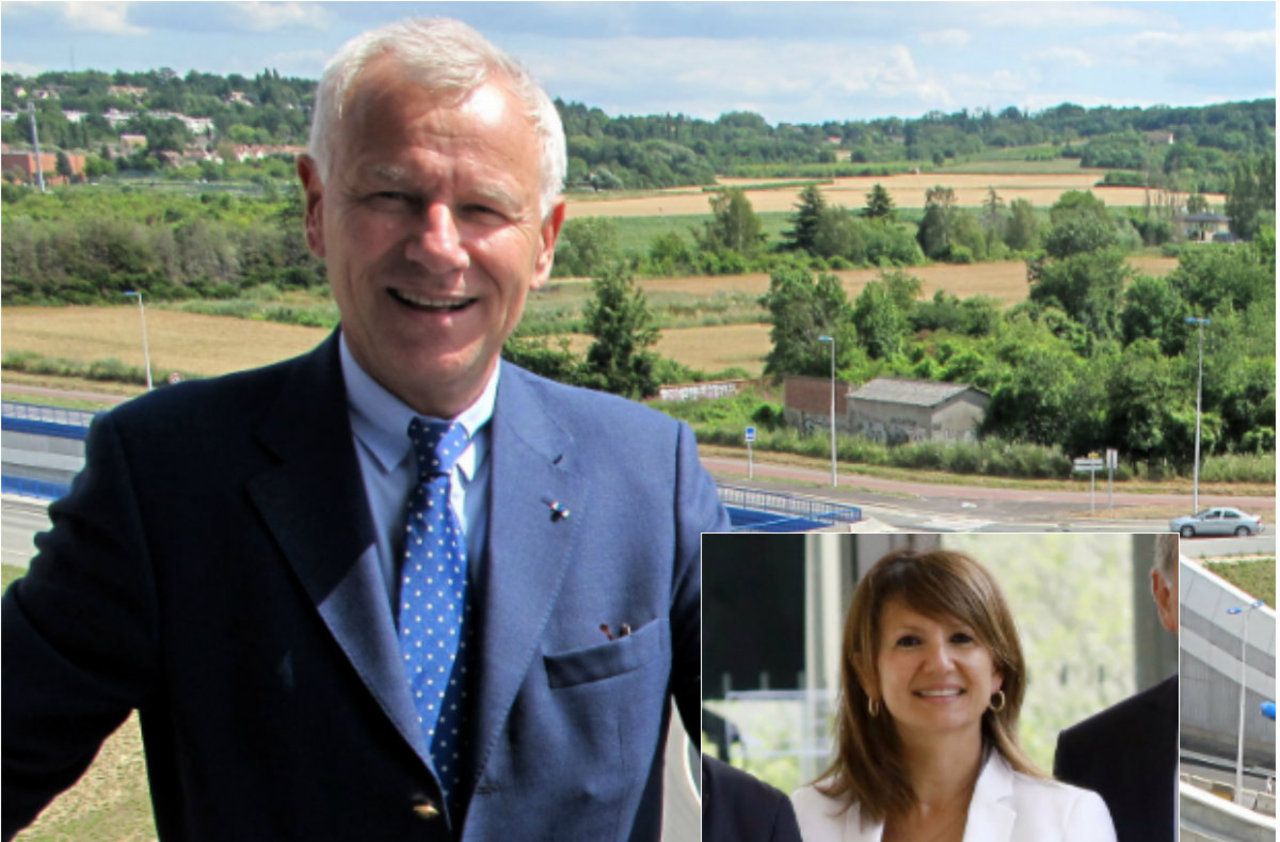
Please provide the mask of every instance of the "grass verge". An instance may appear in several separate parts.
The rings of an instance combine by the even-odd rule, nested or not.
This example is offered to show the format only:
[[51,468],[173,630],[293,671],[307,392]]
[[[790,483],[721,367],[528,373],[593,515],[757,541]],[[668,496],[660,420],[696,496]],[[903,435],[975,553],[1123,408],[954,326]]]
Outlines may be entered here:
[[1215,574],[1230,582],[1254,597],[1263,599],[1268,606],[1275,610],[1276,604],[1276,558],[1269,558],[1256,560],[1240,561],[1205,562],[1205,567]]

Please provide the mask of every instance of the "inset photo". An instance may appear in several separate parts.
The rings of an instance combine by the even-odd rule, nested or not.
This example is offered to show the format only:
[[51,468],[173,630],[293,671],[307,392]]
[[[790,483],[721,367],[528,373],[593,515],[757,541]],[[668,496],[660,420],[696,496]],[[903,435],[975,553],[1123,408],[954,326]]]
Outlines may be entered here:
[[[796,535],[720,534],[704,536],[703,752],[790,797],[790,806],[805,841],[907,839],[1029,842],[1175,839],[1178,767],[1178,536],[1171,534],[1086,533],[982,534],[825,534]],[[731,807],[704,792],[704,827]]]

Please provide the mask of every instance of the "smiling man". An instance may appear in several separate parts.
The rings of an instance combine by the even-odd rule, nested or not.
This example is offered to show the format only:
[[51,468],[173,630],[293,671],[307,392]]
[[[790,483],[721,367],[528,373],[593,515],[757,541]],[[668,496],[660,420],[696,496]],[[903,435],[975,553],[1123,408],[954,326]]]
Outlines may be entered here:
[[7,840],[86,769],[101,742],[133,709],[140,711],[158,832],[163,839],[591,839],[657,839],[661,823],[661,763],[672,698],[690,733],[699,733],[700,534],[727,524],[688,427],[621,399],[553,384],[499,360],[500,347],[520,320],[527,294],[548,278],[564,211],[565,143],[556,108],[523,70],[472,30],[450,20],[399,23],[355,38],[328,65],[317,94],[310,153],[299,160],[309,245],[325,260],[342,327],[313,353],[269,368],[160,390],[101,417],[90,432],[85,470],[50,511],[54,528],[37,539],[38,556],[3,601],[3,829]]

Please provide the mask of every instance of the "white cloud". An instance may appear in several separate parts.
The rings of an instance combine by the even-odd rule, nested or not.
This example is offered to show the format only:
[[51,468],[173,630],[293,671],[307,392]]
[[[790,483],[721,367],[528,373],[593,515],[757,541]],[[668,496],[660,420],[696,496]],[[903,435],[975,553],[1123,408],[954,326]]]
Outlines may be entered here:
[[968,31],[961,29],[946,29],[923,32],[918,35],[919,41],[926,46],[937,47],[959,48],[968,45],[972,38]]
[[299,29],[313,29],[322,30],[330,27],[333,20],[331,13],[318,4],[294,2],[234,2],[230,18],[246,29],[260,32]]
[[[515,50],[555,97],[582,98],[603,106],[601,92],[636,104],[637,114],[654,102],[658,111],[679,111],[708,119],[748,101],[773,121],[796,120],[799,108],[838,119],[847,112],[850,95],[876,103],[903,98],[920,110],[947,106],[952,100],[943,82],[918,68],[909,49],[901,45],[866,46],[845,42],[790,41],[771,39],[714,40],[702,38],[644,38],[580,39],[551,53],[542,51],[536,43]],[[812,104],[832,103],[831,107],[810,108]],[[706,103],[722,103],[708,112]]]
[[130,23],[127,19],[131,3],[123,2],[70,2],[61,7],[64,20],[72,29],[116,35],[145,35],[149,30]]
[[1121,6],[1091,2],[1033,2],[1029,3],[1003,3],[985,4],[979,7],[984,26],[994,28],[1008,28],[1018,30],[1057,29],[1071,31],[1122,26],[1150,26],[1157,22],[1169,20],[1168,16],[1158,11],[1151,4],[1143,3]]
[[1076,47],[1057,46],[1055,47],[1047,47],[1024,56],[1024,60],[1033,64],[1043,64],[1064,65],[1077,68],[1093,68],[1097,62],[1094,56],[1086,50]]
[[1128,37],[1135,51],[1146,52],[1171,51],[1179,53],[1179,58],[1189,58],[1186,52],[1216,54],[1226,58],[1235,54],[1258,51],[1275,51],[1275,31],[1225,31],[1201,30],[1189,32],[1143,31]]

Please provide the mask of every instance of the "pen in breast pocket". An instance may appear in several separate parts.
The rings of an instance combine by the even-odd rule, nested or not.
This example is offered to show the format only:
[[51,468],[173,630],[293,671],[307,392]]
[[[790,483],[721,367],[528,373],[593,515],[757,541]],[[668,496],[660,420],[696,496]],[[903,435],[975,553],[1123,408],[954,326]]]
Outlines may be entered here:
[[602,623],[599,627],[600,629],[610,641],[631,635],[631,627],[626,623],[622,623],[616,636],[612,632],[608,623]]

